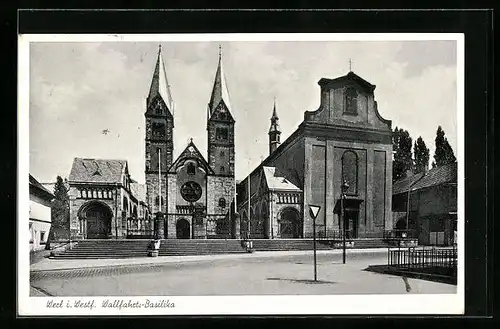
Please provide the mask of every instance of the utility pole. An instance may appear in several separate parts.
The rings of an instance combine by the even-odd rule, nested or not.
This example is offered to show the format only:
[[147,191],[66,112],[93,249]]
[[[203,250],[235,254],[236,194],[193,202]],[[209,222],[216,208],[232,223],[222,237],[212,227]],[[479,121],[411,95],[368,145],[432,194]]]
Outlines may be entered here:
[[318,215],[321,208],[320,206],[313,205],[309,205],[309,209],[310,215],[313,220],[313,245],[314,265],[314,281],[317,281],[317,266],[316,245],[316,219]]

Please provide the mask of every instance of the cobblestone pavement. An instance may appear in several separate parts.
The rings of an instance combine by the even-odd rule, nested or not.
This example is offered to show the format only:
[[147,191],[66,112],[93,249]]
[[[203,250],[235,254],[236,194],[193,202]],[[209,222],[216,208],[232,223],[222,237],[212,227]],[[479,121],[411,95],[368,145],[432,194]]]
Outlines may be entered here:
[[348,254],[347,264],[341,264],[341,254],[318,254],[318,282],[313,282],[313,260],[311,255],[298,255],[263,257],[249,257],[221,259],[185,262],[174,262],[159,264],[152,264],[46,271],[31,271],[31,286],[47,295],[58,296],[154,296],[233,295],[314,294],[320,295],[331,294],[366,294],[375,293],[379,294],[436,293],[456,293],[456,286],[414,279],[404,280],[400,277],[363,271],[370,265],[383,264],[387,261],[385,254],[377,253]]

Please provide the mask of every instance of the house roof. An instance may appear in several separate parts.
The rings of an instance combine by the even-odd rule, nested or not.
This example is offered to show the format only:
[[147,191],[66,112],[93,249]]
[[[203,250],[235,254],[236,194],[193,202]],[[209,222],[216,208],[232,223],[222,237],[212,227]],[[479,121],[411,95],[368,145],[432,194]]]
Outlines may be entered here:
[[412,189],[422,189],[427,187],[434,186],[447,183],[457,183],[457,162],[438,167],[436,167],[428,171],[423,178],[416,182]]
[[263,166],[263,169],[267,185],[269,189],[274,190],[298,191],[302,190],[299,188],[284,177],[275,167],[271,167]]
[[393,184],[393,195],[405,193],[409,190],[417,190],[433,186],[449,183],[457,183],[457,162],[433,168],[424,173],[417,174],[398,181]]
[[72,167],[68,180],[69,182],[110,183],[122,183],[122,176],[127,172],[127,160],[93,159],[75,158]]
[[54,194],[47,189],[40,183],[30,174],[29,175],[29,181],[30,187],[32,187],[41,192],[41,193],[47,195],[45,196],[49,198],[53,198],[55,197]]
[[418,173],[399,180],[393,183],[393,195],[399,194],[402,193],[406,193],[416,182],[422,178],[424,174],[422,173]]

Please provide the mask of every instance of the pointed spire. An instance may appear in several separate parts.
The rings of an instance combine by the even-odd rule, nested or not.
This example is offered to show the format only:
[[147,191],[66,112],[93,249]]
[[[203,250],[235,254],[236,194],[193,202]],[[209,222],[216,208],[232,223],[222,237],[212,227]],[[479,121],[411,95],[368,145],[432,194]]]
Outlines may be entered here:
[[272,117],[271,119],[275,118],[275,119],[279,120],[279,118],[277,114],[276,107],[276,97],[274,97],[273,112]]
[[161,52],[161,43],[159,46],[158,55],[153,76],[147,101],[148,108],[149,107],[154,98],[159,95],[163,100],[168,108],[172,113],[173,109],[173,100],[171,94],[170,85],[169,85]]
[[276,132],[280,132],[279,119],[276,108],[276,98],[274,98],[273,111],[271,119],[271,125],[269,131],[269,133]]
[[210,100],[208,106],[208,117],[210,118],[214,111],[220,103],[223,100],[228,110],[231,111],[231,107],[228,90],[223,69],[222,62],[222,50],[219,44],[219,50],[218,65],[215,76],[214,81],[213,88]]

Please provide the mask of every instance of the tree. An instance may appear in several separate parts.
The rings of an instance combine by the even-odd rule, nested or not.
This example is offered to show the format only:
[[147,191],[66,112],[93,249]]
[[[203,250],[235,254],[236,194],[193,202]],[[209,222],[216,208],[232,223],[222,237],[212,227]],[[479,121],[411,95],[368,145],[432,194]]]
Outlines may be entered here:
[[51,248],[50,247],[50,242],[57,236],[63,235],[67,235],[69,230],[69,199],[68,192],[64,183],[63,179],[58,175],[54,189],[54,194],[55,198],[52,202],[51,209],[52,216],[51,217],[52,222],[47,245],[47,249]]
[[406,177],[407,175],[407,171],[413,169],[412,148],[412,139],[409,134],[409,132],[403,129],[399,129],[396,127],[393,133],[393,149],[394,153],[393,166],[393,181],[396,181]]
[[414,158],[415,166],[414,173],[418,173],[425,172],[428,168],[430,156],[430,152],[426,145],[421,136],[420,136],[414,144]]
[[456,158],[454,154],[453,150],[450,145],[441,126],[439,126],[436,133],[435,144],[435,149],[434,160],[431,167],[437,167],[456,162]]

